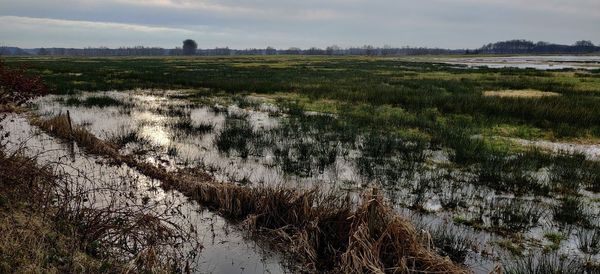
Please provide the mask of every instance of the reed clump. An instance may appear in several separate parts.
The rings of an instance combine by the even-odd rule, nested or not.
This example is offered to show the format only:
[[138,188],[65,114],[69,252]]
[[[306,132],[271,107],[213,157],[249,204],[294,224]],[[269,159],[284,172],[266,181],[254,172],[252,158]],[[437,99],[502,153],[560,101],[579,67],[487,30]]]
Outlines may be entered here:
[[80,146],[85,148],[90,153],[110,156],[118,154],[117,146],[103,141],[99,139],[82,127],[71,126],[67,115],[59,115],[49,119],[42,119],[35,117],[29,120],[32,124],[39,127],[51,135],[64,139],[75,141]]
[[[405,273],[409,272],[432,273],[465,273],[466,270],[452,262],[449,258],[440,257],[434,250],[425,247],[411,223],[397,215],[376,190],[364,194],[358,203],[351,202],[349,198],[323,193],[315,189],[309,190],[263,187],[245,187],[232,184],[215,182],[210,176],[202,172],[186,170],[175,173],[138,160],[131,156],[119,154],[113,145],[97,138],[82,128],[75,128],[72,139],[89,152],[109,157],[119,164],[124,163],[137,169],[148,177],[161,180],[164,188],[173,188],[204,205],[217,211],[231,220],[241,222],[253,232],[270,237],[275,245],[284,248],[302,263],[311,272],[354,273]],[[50,119],[34,119],[33,123],[52,135],[64,139],[70,138],[70,133],[64,116],[60,116]]]

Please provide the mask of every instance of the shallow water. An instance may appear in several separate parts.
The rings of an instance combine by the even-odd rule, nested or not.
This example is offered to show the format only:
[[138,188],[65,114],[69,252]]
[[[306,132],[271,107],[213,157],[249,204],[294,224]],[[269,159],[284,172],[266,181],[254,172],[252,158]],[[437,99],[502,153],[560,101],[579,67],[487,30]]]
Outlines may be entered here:
[[[6,148],[9,153],[19,149],[27,156],[35,157],[40,165],[51,167],[55,173],[72,178],[74,186],[93,191],[89,198],[92,208],[101,207],[105,204],[128,202],[127,206],[133,208],[138,207],[142,208],[149,204],[154,204],[149,212],[167,216],[167,220],[180,225],[188,237],[182,243],[177,252],[185,255],[195,273],[284,273],[286,263],[280,256],[265,249],[252,240],[239,227],[230,224],[220,216],[203,208],[195,202],[189,200],[177,191],[163,191],[156,180],[151,179],[126,166],[110,166],[104,158],[84,154],[78,148],[57,140],[30,126],[26,118],[14,115],[1,122],[5,130],[10,132]],[[121,198],[125,192],[130,194],[127,199]]]
[[579,154],[584,155],[588,160],[599,161],[600,159],[600,144],[582,144],[559,142],[555,142],[540,140],[528,140],[516,138],[508,138],[508,139],[524,146],[531,146],[539,148],[556,153]]
[[[217,100],[210,103],[194,105],[182,99],[173,98],[181,91],[135,91],[128,92],[83,93],[77,97],[82,100],[90,96],[108,96],[121,101],[122,105],[101,108],[66,104],[70,97],[52,95],[36,100],[37,113],[44,116],[52,116],[69,111],[74,123],[85,127],[97,136],[108,140],[134,133],[136,137],[123,145],[122,152],[137,155],[140,159],[172,169],[199,168],[212,174],[217,180],[240,184],[282,185],[295,188],[311,188],[317,186],[323,191],[334,191],[344,195],[349,192],[357,194],[370,185],[380,188],[401,213],[417,223],[427,223],[422,227],[434,234],[441,227],[448,229],[458,240],[472,242],[465,263],[478,273],[486,273],[495,267],[495,261],[507,252],[496,243],[507,238],[454,222],[456,218],[477,222],[485,230],[517,229],[524,249],[539,253],[547,242],[544,233],[560,231],[568,237],[561,244],[557,252],[578,257],[588,257],[573,246],[573,240],[578,228],[566,227],[552,220],[552,210],[558,203],[558,199],[538,196],[516,196],[511,193],[502,193],[477,183],[478,177],[475,170],[453,169],[448,150],[415,149],[409,144],[398,144],[408,152],[376,151],[382,139],[369,140],[368,136],[348,136],[336,131],[332,118],[315,113],[298,118],[281,112],[273,105],[260,104],[253,108],[241,109],[236,104],[224,104]],[[529,175],[542,182],[548,181],[547,169],[531,170]],[[533,212],[530,220],[512,220],[511,210],[527,214]],[[592,216],[600,214],[600,205],[591,201],[586,208]],[[205,254],[220,254],[232,246],[228,246]],[[243,267],[240,261],[227,271]],[[584,199],[593,199],[595,194],[589,193]],[[199,130],[209,124],[212,130]],[[214,272],[220,272],[224,264],[219,265]],[[254,255],[248,262],[261,259]],[[386,140],[397,146],[396,140]]]
[[465,65],[469,67],[509,68],[520,68],[522,69],[529,68],[541,70],[578,69],[600,69],[600,56],[508,56],[506,57],[484,57],[462,58],[458,58],[438,59],[442,62],[452,64]]

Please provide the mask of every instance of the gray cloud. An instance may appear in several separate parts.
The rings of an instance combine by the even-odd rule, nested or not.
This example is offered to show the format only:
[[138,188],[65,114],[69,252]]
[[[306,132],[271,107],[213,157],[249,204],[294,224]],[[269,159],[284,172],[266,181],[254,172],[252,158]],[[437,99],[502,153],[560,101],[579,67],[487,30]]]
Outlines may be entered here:
[[181,40],[189,37],[197,40],[201,47],[229,46],[237,48],[274,46],[282,48],[293,46],[307,47],[337,44],[343,46],[370,44],[377,45],[447,47],[458,48],[477,47],[484,43],[500,40],[518,38],[566,43],[581,39],[591,39],[597,43],[600,35],[600,0],[573,0],[569,1],[547,0],[485,0],[423,0],[419,1],[395,0],[258,0],[254,1],[224,0],[58,0],[51,1],[31,0],[0,0],[0,43],[25,47],[40,46],[99,46],[150,45],[169,47],[178,46]]

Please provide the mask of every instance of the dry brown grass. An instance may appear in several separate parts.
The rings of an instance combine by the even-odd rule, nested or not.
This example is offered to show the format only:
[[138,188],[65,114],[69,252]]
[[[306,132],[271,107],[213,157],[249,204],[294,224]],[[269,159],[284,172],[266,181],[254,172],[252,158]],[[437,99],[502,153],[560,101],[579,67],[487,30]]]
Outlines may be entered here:
[[97,138],[82,128],[76,128],[71,136],[65,116],[60,116],[49,120],[33,119],[33,123],[52,135],[64,139],[72,138],[89,152],[107,156],[119,163],[125,163],[149,177],[161,180],[164,188],[174,188],[204,205],[218,211],[229,219],[243,222],[250,230],[271,238],[273,243],[293,254],[311,272],[354,273],[464,273],[466,270],[424,246],[411,223],[398,216],[376,191],[366,193],[358,205],[352,203],[346,198],[322,193],[316,190],[308,191],[284,188],[244,187],[231,184],[215,182],[212,178],[203,172],[195,171],[168,172],[162,168],[136,160],[133,156],[120,155],[113,145]]
[[53,217],[58,210],[51,205],[53,183],[55,178],[49,170],[38,167],[32,159],[14,155],[6,155],[0,150],[0,273],[64,273],[68,272],[87,273],[99,273],[104,263],[81,252],[79,239],[76,234],[74,227],[65,222],[57,222]]
[[27,109],[23,107],[14,105],[15,104],[0,104],[0,115],[2,115],[2,113],[22,113],[27,111]]
[[513,98],[538,98],[545,97],[560,96],[559,93],[543,91],[531,89],[526,89],[522,90],[508,90],[488,91],[484,91],[483,95],[487,97],[492,97]]
[[82,127],[73,127],[72,132],[66,115],[61,115],[50,119],[41,119],[34,117],[30,119],[32,124],[41,128],[49,134],[63,139],[76,141],[80,146],[86,149],[90,153],[111,156],[117,156],[118,152],[117,147],[108,143],[102,141]]
[[[156,205],[152,203],[137,205],[131,200],[120,203],[107,202],[101,205],[95,205],[88,193],[97,190],[106,191],[112,187],[104,182],[90,182],[89,188],[83,189],[77,187],[83,178],[73,178],[66,174],[58,175],[54,174],[55,169],[50,166],[38,166],[36,159],[23,156],[16,152],[10,155],[5,155],[4,149],[0,144],[0,273],[171,273],[186,263],[171,246],[185,241],[191,244],[178,226],[169,225],[168,214],[158,215],[154,209],[160,207],[167,211],[173,210],[166,204]],[[36,120],[40,124],[58,136],[72,137],[88,150],[105,155],[113,154],[117,151],[80,127],[74,130],[72,135],[64,119],[57,118],[50,121]],[[111,191],[119,191],[118,187]]]

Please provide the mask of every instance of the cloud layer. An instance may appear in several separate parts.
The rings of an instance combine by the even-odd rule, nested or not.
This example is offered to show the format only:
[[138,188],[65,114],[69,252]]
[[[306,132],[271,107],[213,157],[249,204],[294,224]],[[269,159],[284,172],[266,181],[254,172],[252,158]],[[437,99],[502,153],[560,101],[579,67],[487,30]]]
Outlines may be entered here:
[[573,0],[569,1],[553,0],[423,0],[419,1],[397,0],[270,0],[241,1],[237,0],[34,0],[0,0],[0,44],[27,47],[50,46],[78,47],[91,46],[107,46],[111,47],[140,45],[170,47],[179,46],[184,38],[196,39],[201,47],[227,46],[241,48],[274,46],[280,48],[295,46],[303,47],[337,45],[343,46],[374,45],[446,47],[455,48],[473,48],[492,41],[519,38],[565,43],[570,43],[582,39],[590,39],[596,43],[600,42],[600,0]]

